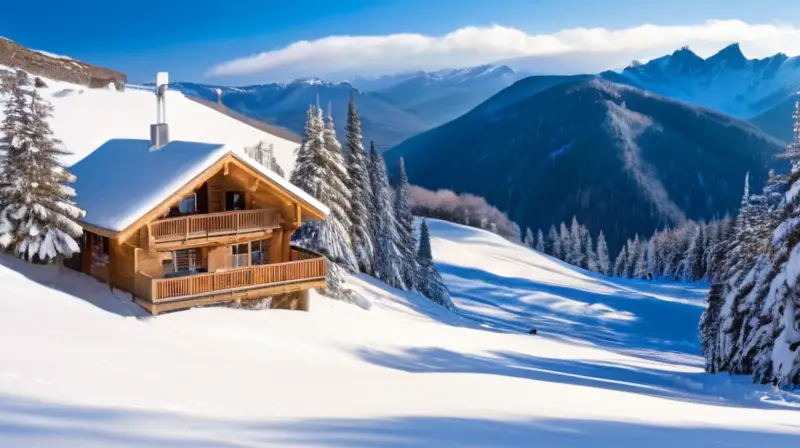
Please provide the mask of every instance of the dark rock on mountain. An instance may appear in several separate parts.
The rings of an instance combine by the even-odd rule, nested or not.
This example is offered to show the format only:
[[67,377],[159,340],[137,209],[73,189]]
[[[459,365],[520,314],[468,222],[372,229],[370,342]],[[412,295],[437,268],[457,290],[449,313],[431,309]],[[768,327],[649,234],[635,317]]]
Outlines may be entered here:
[[458,119],[407,140],[386,153],[387,162],[393,165],[403,156],[411,183],[430,189],[444,188],[483,196],[523,227],[547,229],[550,225],[569,221],[574,214],[595,233],[603,229],[613,252],[617,250],[624,239],[637,234],[650,236],[655,229],[687,219],[708,219],[736,211],[740,201],[745,173],[750,171],[754,191],[766,182],[768,168],[781,164],[772,157],[782,149],[782,143],[749,124],[709,110],[695,107],[600,77],[578,76],[574,77],[534,77],[517,82]]

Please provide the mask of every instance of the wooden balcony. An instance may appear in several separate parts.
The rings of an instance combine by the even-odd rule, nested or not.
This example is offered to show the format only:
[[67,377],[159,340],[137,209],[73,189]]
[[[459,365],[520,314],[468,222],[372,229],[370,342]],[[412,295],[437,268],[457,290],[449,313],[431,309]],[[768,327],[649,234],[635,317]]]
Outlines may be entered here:
[[184,216],[159,220],[148,224],[146,230],[146,237],[143,245],[145,249],[174,249],[213,242],[219,242],[227,237],[239,237],[250,236],[257,238],[268,235],[272,230],[280,227],[281,217],[278,209],[256,209]]
[[173,278],[153,278],[141,273],[136,273],[136,302],[154,314],[159,312],[217,303],[231,302],[237,300],[258,299],[280,294],[325,286],[326,268],[326,259],[320,256],[292,248],[292,259],[296,261],[232,269],[220,272],[191,275]]

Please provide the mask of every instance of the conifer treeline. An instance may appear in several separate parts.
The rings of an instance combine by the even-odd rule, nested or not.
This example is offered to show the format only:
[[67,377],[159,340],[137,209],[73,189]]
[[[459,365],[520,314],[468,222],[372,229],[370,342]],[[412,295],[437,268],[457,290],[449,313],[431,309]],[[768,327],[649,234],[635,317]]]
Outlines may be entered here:
[[364,273],[375,277],[396,288],[418,291],[433,301],[447,308],[453,308],[449,293],[433,263],[427,224],[422,222],[419,241],[414,236],[413,220],[409,199],[409,186],[402,159],[399,166],[398,183],[394,189],[389,183],[389,178],[384,160],[372,144],[368,154],[364,150],[361,132],[361,124],[353,94],[351,94],[346,127],[346,155],[337,139],[330,113],[325,118],[318,107],[309,106],[302,145],[297,151],[297,162],[289,180],[330,208],[329,216],[322,221],[304,223],[297,235],[299,244],[323,254],[329,260],[328,293],[338,298],[348,299],[349,293],[343,285],[341,270]]
[[771,175],[768,183],[761,194],[751,194],[746,186],[740,212],[733,223],[727,238],[722,239],[715,250],[715,255],[721,264],[713,279],[712,286],[707,297],[707,307],[700,321],[700,332],[707,371],[752,375],[754,382],[784,385],[800,385],[800,261],[800,157],[800,103],[796,104],[794,138],[781,158],[791,161],[791,173],[787,176]]
[[729,217],[708,223],[687,221],[675,228],[658,231],[649,239],[641,239],[636,235],[625,243],[616,257],[612,260],[603,232],[599,233],[595,243],[588,229],[573,217],[570,227],[562,222],[558,228],[552,225],[546,235],[540,230],[535,234],[527,228],[523,244],[573,265],[609,276],[639,279],[664,279],[680,281],[696,281],[713,279],[722,260],[718,244],[729,236],[733,224]]

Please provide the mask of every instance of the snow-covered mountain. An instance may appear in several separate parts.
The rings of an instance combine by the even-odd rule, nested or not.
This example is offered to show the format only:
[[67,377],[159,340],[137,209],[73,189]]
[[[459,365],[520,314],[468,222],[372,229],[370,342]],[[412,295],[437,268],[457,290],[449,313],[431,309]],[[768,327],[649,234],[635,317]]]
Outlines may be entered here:
[[621,73],[645,89],[673,98],[716,110],[740,118],[749,119],[772,109],[800,89],[800,57],[789,57],[782,53],[763,59],[747,59],[737,44],[732,44],[705,60],[687,48],[682,48],[669,55],[655,59],[643,64],[635,61]]
[[[236,87],[230,87],[183,82],[171,84],[171,88],[176,89],[188,95],[198,96],[211,101],[217,101],[217,89],[222,89],[222,104],[247,116],[286,128],[302,136],[308,105],[318,103],[325,109],[331,105],[337,132],[343,136],[349,99],[353,87],[348,82],[330,82],[314,78],[286,82]],[[429,125],[418,117],[371,94],[366,94],[356,91],[359,112],[362,117],[362,128],[365,141],[373,140],[384,146],[396,144],[408,137],[429,128]]]
[[[203,308],[148,318],[125,296],[92,279],[71,271],[31,265],[0,255],[0,341],[0,410],[0,446],[117,447],[213,446],[218,447],[529,447],[533,444],[549,447],[616,446],[684,447],[733,446],[794,447],[800,435],[797,420],[800,396],[749,383],[749,378],[704,374],[696,325],[702,310],[704,290],[695,286],[606,279],[569,266],[481,230],[431,220],[433,253],[460,311],[451,313],[418,295],[394,290],[366,277],[348,278],[349,285],[362,297],[362,308],[312,295],[311,312]],[[532,326],[539,330],[537,337],[526,334]]]
[[506,66],[485,65],[471,68],[442,70],[434,72],[422,73],[392,86],[374,92],[375,95],[396,106],[419,117],[432,127],[445,123],[462,115],[490,97],[525,76]]
[[487,65],[478,67],[394,75],[373,79],[357,78],[351,82],[333,82],[312,78],[286,82],[236,87],[209,85],[185,82],[176,83],[171,86],[184,93],[213,101],[217,101],[217,89],[221,89],[223,104],[247,116],[290,129],[300,135],[303,131],[306,107],[318,101],[324,107],[331,104],[338,133],[343,133],[350,91],[356,87],[356,100],[362,120],[362,129],[365,141],[375,140],[380,148],[388,148],[414,135],[458,117],[517,80],[522,76],[506,66]]
[[602,229],[615,256],[622,242],[636,234],[649,236],[657,229],[689,219],[707,219],[735,212],[740,204],[745,174],[749,171],[754,192],[764,185],[769,168],[787,170],[785,162],[776,161],[773,156],[783,149],[782,143],[750,124],[722,114],[645,91],[619,82],[631,82],[618,74],[605,73],[601,76],[532,76],[517,82],[458,119],[409,139],[385,153],[390,166],[403,156],[410,182],[432,190],[445,189],[482,196],[521,226],[546,230],[551,226],[570,221],[574,214],[596,235]]

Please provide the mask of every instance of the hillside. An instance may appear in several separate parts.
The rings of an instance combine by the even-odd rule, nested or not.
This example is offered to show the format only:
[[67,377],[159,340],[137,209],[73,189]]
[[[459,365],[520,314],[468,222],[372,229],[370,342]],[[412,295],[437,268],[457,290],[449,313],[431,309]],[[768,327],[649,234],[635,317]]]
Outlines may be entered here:
[[[0,338],[14,344],[0,344],[0,446],[93,446],[338,447],[529,447],[532,441],[547,447],[596,446],[639,447],[645,439],[649,447],[795,446],[800,430],[796,424],[800,397],[749,383],[747,378],[705,375],[698,354],[696,323],[702,309],[703,290],[684,286],[611,281],[588,274],[479,230],[432,221],[434,255],[461,312],[453,314],[416,295],[392,290],[361,277],[348,280],[364,300],[363,309],[313,295],[310,313],[206,308],[145,318],[127,298],[80,274],[29,265],[0,255]],[[530,327],[540,328],[538,337],[526,334]]]
[[595,234],[603,229],[614,256],[622,241],[636,234],[649,235],[658,228],[687,219],[707,219],[735,211],[740,201],[744,175],[750,170],[752,188],[757,189],[765,183],[768,167],[781,166],[771,157],[783,148],[781,143],[751,125],[706,109],[697,108],[628,86],[596,78],[548,78],[537,83],[535,79],[525,79],[494,96],[468,114],[445,125],[414,137],[387,152],[390,165],[404,156],[410,181],[428,189],[444,188],[483,196],[523,227],[546,229],[576,215]]
[[118,71],[90,64],[65,56],[57,55],[42,51],[29,49],[15,42],[0,36],[0,66],[12,67],[25,70],[32,75],[39,76],[61,81],[79,84],[94,88],[105,88],[112,82],[118,90],[123,90],[128,76]]
[[646,89],[672,98],[710,108],[740,118],[752,118],[773,108],[797,91],[800,84],[800,57],[791,58],[781,53],[764,59],[746,59],[738,44],[732,44],[710,57],[703,59],[686,47],[644,64],[634,62],[621,73]]

